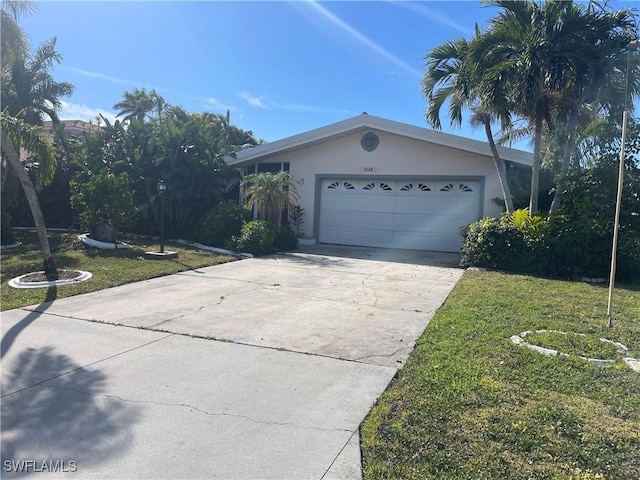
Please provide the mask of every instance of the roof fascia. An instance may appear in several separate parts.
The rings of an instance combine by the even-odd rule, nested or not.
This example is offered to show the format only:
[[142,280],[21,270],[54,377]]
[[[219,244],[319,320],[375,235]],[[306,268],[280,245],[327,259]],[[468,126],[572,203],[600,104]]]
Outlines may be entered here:
[[[262,145],[239,151],[232,155],[225,156],[225,161],[232,166],[239,166],[264,160],[268,158],[285,152],[307,147],[330,140],[350,135],[357,132],[372,129],[418,140],[485,156],[492,157],[488,143],[442,132],[419,127],[366,114],[358,116],[285,138],[268,144]],[[532,153],[501,146],[497,146],[501,159],[525,165],[532,166]]]

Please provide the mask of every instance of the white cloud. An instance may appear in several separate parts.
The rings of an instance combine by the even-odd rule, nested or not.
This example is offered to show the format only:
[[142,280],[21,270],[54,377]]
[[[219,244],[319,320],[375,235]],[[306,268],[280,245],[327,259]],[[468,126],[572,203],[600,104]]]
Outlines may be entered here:
[[335,15],[314,0],[309,0],[303,4],[308,5],[314,9],[333,25],[337,27],[359,43],[396,66],[415,77],[422,78],[421,72],[417,69],[408,64],[366,36],[346,22]]
[[216,111],[221,111],[225,112],[228,110],[232,112],[238,112],[239,109],[231,105],[226,104],[217,98],[210,97],[203,99],[205,108],[210,109]]
[[111,122],[114,122],[116,118],[116,113],[112,111],[99,108],[93,108],[83,104],[71,103],[62,101],[62,107],[58,117],[63,120],[72,120],[95,121],[97,117],[101,114]]
[[74,67],[64,67],[67,69],[74,72],[87,77],[92,78],[100,79],[105,81],[122,85],[127,84],[131,84],[134,82],[127,80],[114,77],[101,73],[97,72],[93,72],[78,68]]
[[255,107],[272,110],[282,110],[296,112],[319,113],[327,113],[354,114],[350,110],[331,108],[304,104],[292,103],[273,100],[268,97],[261,96],[257,96],[245,91],[241,92],[238,92],[238,96],[242,98],[250,104]]
[[438,23],[442,25],[450,27],[466,35],[473,35],[473,30],[460,25],[450,18],[441,10],[425,6],[423,3],[419,3],[408,1],[394,1],[393,4],[412,11],[420,15],[430,21]]
[[243,99],[252,106],[255,107],[267,109],[270,109],[270,107],[264,104],[263,100],[259,97],[253,95],[246,91],[242,91],[237,93],[238,96]]

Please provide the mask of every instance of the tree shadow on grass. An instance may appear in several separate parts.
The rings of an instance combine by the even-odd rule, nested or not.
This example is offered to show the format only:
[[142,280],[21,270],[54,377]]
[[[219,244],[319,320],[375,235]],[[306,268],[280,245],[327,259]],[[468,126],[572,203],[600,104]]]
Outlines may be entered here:
[[68,467],[70,462],[76,465],[78,477],[83,477],[82,471],[116,456],[127,449],[131,441],[130,426],[134,424],[139,416],[139,408],[105,393],[108,386],[108,377],[99,370],[77,365],[73,360],[65,355],[57,353],[53,347],[27,349],[11,359],[8,365],[3,361],[2,392],[10,392],[2,395],[2,442],[3,478],[25,475],[7,468],[7,462],[34,461],[38,464],[57,461]]

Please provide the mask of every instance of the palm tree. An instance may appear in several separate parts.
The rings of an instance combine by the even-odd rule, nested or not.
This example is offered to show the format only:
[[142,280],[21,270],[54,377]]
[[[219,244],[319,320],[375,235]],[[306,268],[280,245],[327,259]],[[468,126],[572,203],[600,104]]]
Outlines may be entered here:
[[23,189],[33,216],[43,255],[43,269],[48,277],[55,278],[58,273],[51,254],[44,219],[40,207],[36,191],[23,164],[20,160],[19,148],[29,152],[32,157],[45,164],[53,164],[55,160],[55,150],[49,141],[45,138],[41,129],[27,124],[23,121],[3,112],[0,116],[0,136],[2,157],[10,164],[17,177]]
[[124,116],[124,120],[129,120],[133,118],[143,121],[149,114],[153,112],[159,120],[167,107],[165,100],[153,89],[149,92],[144,88],[135,88],[132,92],[126,91],[123,94],[123,100],[112,107],[118,111],[117,117]]
[[[462,112],[466,107],[472,111],[472,124],[483,126],[492,153],[503,195],[506,211],[513,212],[513,201],[506,174],[506,164],[499,154],[494,139],[491,124],[494,119],[499,119],[505,128],[511,121],[504,99],[491,105],[482,97],[479,89],[482,73],[487,67],[471,61],[469,54],[470,42],[463,38],[453,41],[449,41],[436,47],[425,57],[427,70],[422,81],[423,94],[427,100],[426,118],[434,129],[441,129],[440,112],[445,102],[449,102],[449,118],[451,125],[461,126],[462,120]],[[476,26],[476,36],[472,42],[476,40],[480,34]]]
[[7,108],[10,115],[21,118],[27,123],[34,125],[41,125],[46,116],[56,123],[58,119],[57,115],[62,105],[59,98],[70,95],[73,91],[73,85],[66,82],[56,82],[51,75],[50,71],[54,65],[60,63],[62,57],[55,49],[56,39],[54,38],[40,45],[30,57],[27,52],[17,53],[8,68],[8,75],[3,77],[2,94],[2,102],[3,108]]
[[288,172],[281,171],[277,173],[264,172],[248,175],[245,179],[245,195],[247,199],[247,206],[252,209],[254,205],[257,205],[258,213],[259,217],[267,221],[273,226],[277,228],[281,225],[282,212],[285,208],[289,210],[293,208],[295,201],[299,198],[295,188],[295,182]]
[[20,15],[32,11],[35,7],[34,2],[23,0],[2,0],[0,37],[1,39],[0,54],[2,58],[2,71],[4,76],[6,68],[11,65],[16,55],[28,50],[28,42],[25,32],[20,28],[16,22]]
[[[3,106],[1,132],[1,152],[9,166],[6,173],[15,175],[25,193],[36,227],[42,250],[44,272],[51,278],[57,277],[57,270],[52,259],[44,221],[35,189],[20,158],[21,150],[26,152],[38,162],[38,183],[41,187],[52,179],[55,168],[56,156],[52,146],[42,137],[40,128],[34,126],[41,125],[45,114],[55,123],[59,122],[57,114],[61,107],[60,97],[71,94],[73,85],[63,82],[56,82],[50,74],[51,68],[62,59],[55,49],[55,38],[43,44],[30,56],[20,28],[16,22],[17,16],[30,8],[28,3],[22,5],[18,2],[2,2],[2,28],[8,25],[12,36],[3,36],[1,102]],[[10,53],[5,52],[5,46]]]
[[629,83],[631,96],[637,96],[639,90],[638,79],[640,74],[638,61],[630,65],[634,68],[626,73],[627,64],[630,59],[628,53],[621,55],[621,46],[627,44],[633,36],[636,28],[634,20],[629,10],[606,12],[590,5],[585,11],[579,5],[569,10],[565,18],[565,25],[569,28],[582,31],[583,35],[575,39],[578,43],[575,47],[577,61],[573,62],[571,70],[564,75],[560,87],[560,95],[554,114],[554,122],[560,130],[564,131],[565,137],[562,143],[562,163],[553,200],[550,209],[550,215],[554,215],[558,212],[565,187],[564,182],[570,168],[572,156],[576,150],[576,140],[579,136],[579,129],[590,125],[602,111],[615,111],[619,105],[625,105],[626,88],[620,89],[620,79],[633,78]]
[[[602,50],[593,43],[599,41],[612,45],[617,41],[609,39],[607,35],[628,35],[632,27],[629,14],[616,18],[609,18],[571,1],[550,0],[540,3],[528,0],[484,0],[487,4],[500,8],[500,12],[491,22],[488,31],[474,43],[472,53],[473,61],[491,66],[483,76],[481,88],[492,103],[500,100],[507,91],[515,114],[526,119],[533,128],[533,161],[529,210],[532,215],[538,211],[538,196],[542,138],[544,124],[551,125],[552,111],[561,103],[560,99],[574,97],[573,105],[579,105],[582,99],[578,92],[587,92],[589,83],[597,78],[602,71]],[[618,28],[622,28],[625,33],[616,33]]]

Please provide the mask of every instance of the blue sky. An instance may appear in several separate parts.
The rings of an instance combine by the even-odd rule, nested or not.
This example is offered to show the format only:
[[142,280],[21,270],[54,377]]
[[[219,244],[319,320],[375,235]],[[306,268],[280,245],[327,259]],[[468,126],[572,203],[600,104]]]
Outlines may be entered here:
[[[191,112],[209,111],[223,113],[230,109],[232,123],[267,141],[272,141],[354,116],[363,112],[410,124],[427,127],[424,117],[425,102],[420,87],[424,56],[433,47],[449,39],[471,36],[475,23],[485,26],[495,11],[474,1],[370,2],[253,2],[85,1],[65,2],[39,1],[35,12],[21,18],[20,23],[27,33],[33,46],[55,36],[63,61],[54,71],[55,79],[75,84],[74,94],[67,99],[60,118],[90,120],[100,113],[112,119],[115,115],[112,106],[121,100],[123,91],[143,87],[157,90],[169,103],[181,106]],[[462,130],[449,128],[443,118],[444,131],[485,140],[484,133],[465,126]],[[614,7],[637,6],[637,2],[615,2]]]

